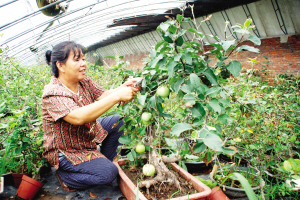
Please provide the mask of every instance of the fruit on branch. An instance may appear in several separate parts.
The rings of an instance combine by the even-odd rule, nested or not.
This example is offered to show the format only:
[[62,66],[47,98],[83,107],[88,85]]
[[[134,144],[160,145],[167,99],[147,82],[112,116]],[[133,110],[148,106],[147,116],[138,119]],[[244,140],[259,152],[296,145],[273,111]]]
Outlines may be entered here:
[[162,86],[158,88],[156,93],[158,93],[156,94],[164,98],[169,96],[170,91],[168,87],[164,86]]
[[155,172],[155,167],[151,164],[147,164],[143,166],[143,174],[146,176],[153,176]]
[[142,115],[142,121],[147,122],[149,122],[152,117],[152,114],[147,112],[144,112]]
[[143,144],[139,143],[136,147],[136,149],[135,149],[137,153],[144,153],[145,151],[145,146]]

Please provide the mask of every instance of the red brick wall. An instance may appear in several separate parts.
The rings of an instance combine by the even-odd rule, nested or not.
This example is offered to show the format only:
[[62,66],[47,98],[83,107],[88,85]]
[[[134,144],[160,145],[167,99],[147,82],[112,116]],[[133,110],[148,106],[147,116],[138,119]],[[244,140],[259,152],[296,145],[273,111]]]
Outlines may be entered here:
[[[246,51],[241,52],[236,55],[232,56],[231,59],[235,59],[241,62],[243,67],[247,69],[252,67],[247,58],[253,58],[257,57],[258,64],[255,65],[254,68],[262,70],[262,65],[266,65],[266,60],[264,56],[268,57],[269,62],[269,66],[267,67],[268,73],[268,78],[272,78],[277,74],[284,74],[285,72],[289,75],[293,74],[294,75],[300,74],[300,35],[294,35],[288,37],[288,41],[285,43],[280,43],[280,37],[264,39],[261,40],[261,46],[254,46],[260,50],[260,54],[255,53]],[[142,59],[147,57],[149,53],[140,53],[140,54],[124,56],[124,60],[128,60],[130,63],[130,69],[142,69],[144,65]],[[109,66],[115,65],[114,59],[105,59],[105,60]],[[246,41],[241,45],[248,45],[253,46],[253,43]],[[209,50],[207,47],[205,51]],[[214,60],[210,63],[213,64]],[[229,63],[229,60],[225,61]]]

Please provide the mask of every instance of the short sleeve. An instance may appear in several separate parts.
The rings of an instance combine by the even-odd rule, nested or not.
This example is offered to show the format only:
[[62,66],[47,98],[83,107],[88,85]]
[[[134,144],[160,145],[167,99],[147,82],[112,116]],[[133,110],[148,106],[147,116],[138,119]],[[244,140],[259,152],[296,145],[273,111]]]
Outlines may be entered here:
[[89,90],[91,94],[94,101],[98,99],[106,90],[106,89],[102,87],[98,84],[92,80],[92,79],[87,76],[85,80],[87,83],[89,87]]
[[80,107],[76,104],[76,103],[73,98],[69,97],[59,96],[47,96],[43,98],[43,105],[44,107],[52,118],[56,121],[61,118],[65,117],[67,115],[72,111]]

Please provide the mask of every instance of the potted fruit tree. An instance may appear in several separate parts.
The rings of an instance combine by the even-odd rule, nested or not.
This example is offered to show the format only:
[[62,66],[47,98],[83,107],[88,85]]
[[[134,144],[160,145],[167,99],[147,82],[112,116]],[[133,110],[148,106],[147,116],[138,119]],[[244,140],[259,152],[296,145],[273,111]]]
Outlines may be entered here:
[[[122,109],[122,114],[125,122],[124,127],[127,133],[133,133],[134,137],[123,136],[120,141],[127,137],[127,143],[130,138],[134,138],[142,143],[146,146],[147,154],[147,161],[144,175],[155,174],[151,179],[140,179],[137,184],[139,188],[146,188],[146,194],[151,197],[150,188],[156,184],[169,183],[179,191],[183,190],[182,189],[180,182],[168,168],[168,164],[181,160],[182,156],[176,151],[171,157],[162,156],[158,153],[157,148],[160,144],[163,137],[164,130],[170,129],[164,122],[172,119],[172,115],[165,109],[165,105],[170,96],[184,102],[186,115],[189,115],[189,120],[184,119],[172,127],[170,134],[174,137],[178,137],[190,131],[196,131],[196,136],[194,136],[196,142],[195,147],[199,153],[208,149],[213,153],[220,152],[227,154],[233,154],[235,151],[224,146],[222,138],[222,125],[227,124],[231,120],[227,113],[230,111],[230,95],[225,88],[226,84],[221,73],[224,69],[234,77],[238,76],[242,68],[241,63],[236,60],[231,60],[227,61],[231,55],[237,54],[241,51],[247,51],[260,52],[256,48],[246,45],[241,45],[242,42],[246,40],[252,41],[256,45],[260,44],[260,40],[255,36],[250,34],[249,30],[253,28],[251,19],[247,19],[245,23],[234,26],[233,32],[241,35],[238,40],[228,35],[222,40],[215,36],[202,34],[197,28],[183,29],[181,25],[187,22],[193,22],[195,27],[199,27],[196,21],[178,14],[175,18],[171,17],[165,22],[160,24],[157,30],[161,32],[163,40],[159,41],[151,52],[142,73],[144,79],[142,85],[143,88],[138,97],[132,104],[126,104]],[[204,45],[204,38],[214,39],[216,42],[210,45],[215,49],[208,51]],[[188,33],[193,35],[193,40],[189,42],[183,40],[183,35]],[[210,57],[216,57],[218,61],[215,65],[210,64]],[[207,128],[212,121],[216,126],[215,130]],[[227,32],[228,22],[225,23],[225,33]],[[208,19],[206,17],[200,24]]]

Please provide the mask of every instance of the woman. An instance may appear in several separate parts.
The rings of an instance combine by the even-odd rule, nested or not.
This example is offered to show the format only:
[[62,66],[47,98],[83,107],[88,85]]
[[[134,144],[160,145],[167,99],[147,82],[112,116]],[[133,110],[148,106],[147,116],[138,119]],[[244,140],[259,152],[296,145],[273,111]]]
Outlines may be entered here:
[[[52,71],[54,75],[50,83],[45,86],[42,98],[43,125],[44,131],[44,140],[43,153],[48,162],[57,169],[56,175],[63,189],[67,191],[74,191],[77,189],[84,189],[92,186],[110,183],[116,178],[119,169],[111,162],[117,154],[116,149],[119,144],[118,139],[124,133],[118,129],[125,123],[121,120],[116,127],[114,124],[119,121],[119,116],[115,115],[98,119],[103,114],[118,102],[127,102],[133,100],[138,90],[139,89],[125,86],[140,80],[139,78],[131,79],[116,89],[110,90],[105,90],[89,78],[86,74],[87,65],[85,61],[83,46],[70,41],[66,41],[58,44],[53,47],[53,51],[47,51],[46,56],[47,62],[52,64]],[[96,143],[101,143],[101,152],[97,151]]]

